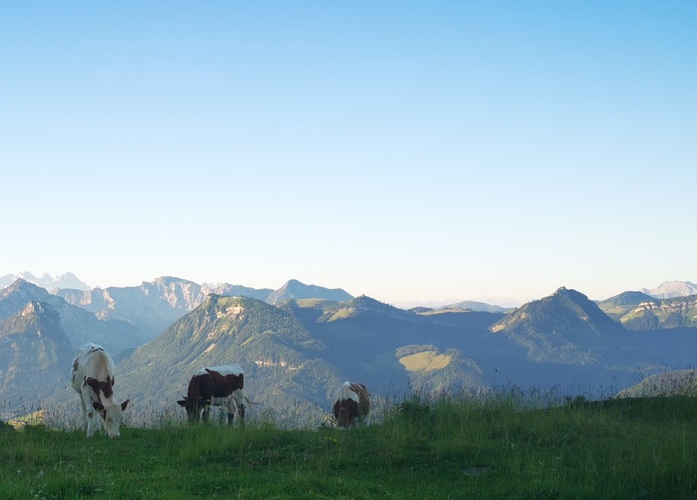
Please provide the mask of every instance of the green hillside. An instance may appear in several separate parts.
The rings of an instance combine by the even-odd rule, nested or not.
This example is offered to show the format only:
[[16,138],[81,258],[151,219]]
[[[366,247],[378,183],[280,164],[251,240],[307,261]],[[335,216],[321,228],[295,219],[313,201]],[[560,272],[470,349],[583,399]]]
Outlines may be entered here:
[[[306,329],[326,346],[325,359],[351,378],[365,381],[376,391],[383,393],[402,393],[413,391],[434,395],[454,390],[479,392],[484,388],[483,371],[478,361],[473,360],[473,354],[484,354],[488,327],[504,315],[500,313],[465,311],[418,314],[414,311],[407,311],[385,304],[366,296],[361,296],[346,302],[309,302],[289,301],[282,306],[301,321]],[[445,360],[448,362],[432,363],[426,368],[412,361],[417,357]]]
[[624,330],[620,324],[610,318],[593,302],[579,292],[562,287],[551,296],[526,304],[504,318],[490,328],[493,333],[505,335],[527,349],[530,359],[540,362],[549,362],[586,365],[597,363],[601,360],[607,347],[611,346],[613,337],[620,335]]
[[642,292],[632,291],[628,291],[597,303],[600,309],[604,311],[607,315],[616,320],[619,320],[629,312],[634,309],[642,303],[654,301],[654,298]]
[[297,319],[283,310],[259,300],[245,297],[225,297],[211,294],[205,302],[178,321],[156,338],[137,349],[117,366],[119,388],[140,404],[150,408],[167,407],[177,412],[175,401],[185,394],[189,380],[194,372],[203,367],[236,363],[244,368],[246,379],[245,389],[250,399],[265,403],[260,407],[254,407],[252,411],[287,415],[290,424],[295,416],[320,420],[325,410],[317,404],[328,404],[329,393],[342,382],[336,369],[322,360],[323,344],[311,336]]

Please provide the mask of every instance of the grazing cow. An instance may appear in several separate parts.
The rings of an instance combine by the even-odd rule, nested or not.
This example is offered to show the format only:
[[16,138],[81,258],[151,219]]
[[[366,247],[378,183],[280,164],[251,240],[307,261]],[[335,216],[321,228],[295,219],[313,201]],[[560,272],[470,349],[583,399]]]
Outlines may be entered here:
[[232,425],[235,413],[239,412],[241,426],[244,426],[244,420],[246,408],[246,403],[255,404],[247,398],[244,392],[244,374],[242,368],[236,364],[203,368],[194,373],[189,383],[187,395],[176,402],[186,409],[190,424],[200,421],[206,423],[209,418],[210,406],[226,406],[228,415],[228,425]]
[[333,402],[333,413],[336,420],[336,425],[341,428],[348,429],[357,420],[364,418],[368,413],[370,409],[370,395],[365,385],[358,383],[352,383],[346,380],[341,387],[336,390]]
[[76,351],[71,372],[71,384],[74,390],[79,393],[83,414],[83,419],[87,427],[87,437],[91,438],[95,432],[103,428],[110,438],[120,438],[120,426],[123,420],[123,412],[129,403],[129,399],[119,405],[113,400],[114,372],[114,363],[111,357],[103,347],[89,342],[80,346]]

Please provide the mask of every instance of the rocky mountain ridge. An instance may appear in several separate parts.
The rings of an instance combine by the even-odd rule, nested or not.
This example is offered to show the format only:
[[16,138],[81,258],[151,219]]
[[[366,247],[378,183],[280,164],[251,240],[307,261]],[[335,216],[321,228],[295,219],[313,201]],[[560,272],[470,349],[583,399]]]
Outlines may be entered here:
[[22,272],[17,274],[8,274],[0,277],[0,289],[10,285],[19,279],[23,280],[49,290],[65,288],[84,290],[89,290],[90,286],[77,278],[74,274],[69,272],[55,277],[45,273],[40,278],[28,272]]
[[654,298],[646,295],[641,292],[626,292],[617,296],[598,303],[599,307],[611,317],[617,320],[626,328],[632,330],[653,330],[669,328],[697,327],[697,295],[684,296],[661,299]]

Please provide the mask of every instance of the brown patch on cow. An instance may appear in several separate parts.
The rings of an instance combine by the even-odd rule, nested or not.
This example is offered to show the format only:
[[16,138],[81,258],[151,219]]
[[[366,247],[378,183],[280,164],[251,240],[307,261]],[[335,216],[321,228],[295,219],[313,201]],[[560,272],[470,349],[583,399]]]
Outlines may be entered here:
[[351,424],[358,414],[358,403],[351,399],[343,399],[338,401],[334,404],[333,411],[338,424],[341,427],[348,428]]
[[94,394],[99,395],[100,389],[100,382],[96,379],[90,377],[86,377],[84,382],[91,388]]
[[238,375],[230,374],[224,376],[218,372],[209,370],[207,367],[206,371],[212,380],[212,397],[225,397],[229,395],[234,391],[238,389],[244,389],[244,375],[242,374]]
[[370,396],[368,391],[364,384],[358,383],[350,383],[349,390],[358,396],[358,402],[350,398],[340,399],[334,402],[333,411],[338,426],[348,429],[355,420],[365,417],[369,413],[370,407]]
[[99,397],[101,391],[105,399],[109,399],[113,397],[113,392],[112,385],[110,382],[110,380],[101,382],[96,379],[90,377],[86,377],[85,382],[88,386],[89,385],[93,392]]
[[358,416],[362,417],[366,416],[369,412],[370,408],[370,396],[368,391],[365,385],[361,383],[351,384],[352,389],[357,393],[359,397],[359,401]]
[[109,379],[106,381],[101,382],[100,381],[99,386],[103,394],[106,399],[109,399],[113,397],[112,381]]

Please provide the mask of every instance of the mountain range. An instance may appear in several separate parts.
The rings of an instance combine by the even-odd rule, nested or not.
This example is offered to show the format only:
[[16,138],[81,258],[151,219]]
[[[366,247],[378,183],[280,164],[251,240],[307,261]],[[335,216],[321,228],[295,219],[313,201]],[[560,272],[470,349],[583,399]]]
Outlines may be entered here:
[[182,396],[192,372],[203,366],[237,362],[246,369],[248,396],[262,404],[250,410],[258,416],[294,426],[316,425],[327,411],[331,392],[345,379],[365,382],[377,399],[385,400],[409,392],[430,395],[459,393],[481,395],[501,390],[548,391],[595,396],[626,392],[647,377],[692,367],[697,345],[697,295],[659,299],[644,292],[626,292],[603,301],[593,302],[580,292],[562,287],[549,296],[510,310],[477,303],[460,303],[441,308],[399,309],[366,296],[354,297],[340,289],[328,289],[291,280],[278,290],[261,290],[235,285],[201,285],[174,277],[162,277],[135,287],[95,289],[51,288],[53,292],[20,278],[0,291],[0,399],[7,411],[14,411],[28,400],[46,407],[74,409],[76,396],[66,384],[74,348],[85,340],[103,344],[117,361],[116,396],[131,399],[133,420],[162,411],[180,416],[175,401]]
[[0,276],[0,289],[8,286],[20,279],[37,285],[48,290],[52,290],[62,288],[66,288],[84,290],[89,290],[90,286],[78,279],[74,274],[70,272],[54,277],[45,272],[40,278],[28,272],[23,272],[16,274],[11,274]]

